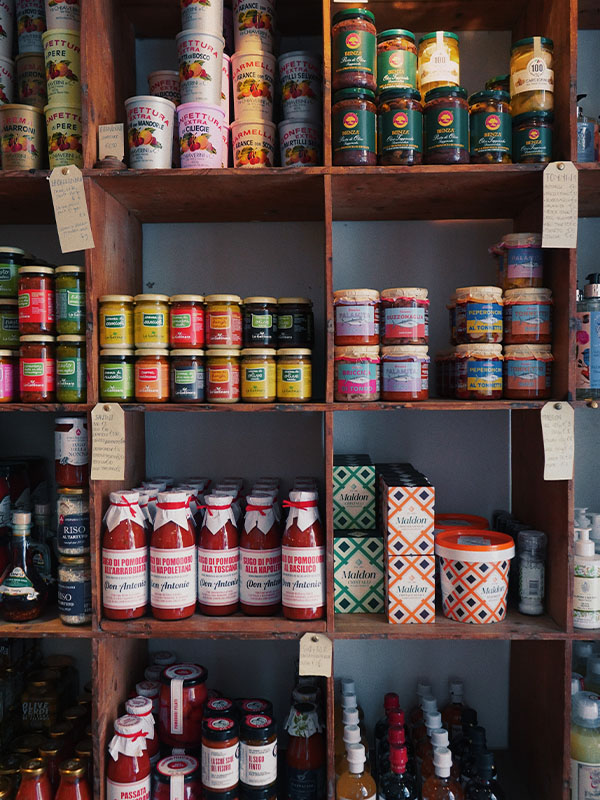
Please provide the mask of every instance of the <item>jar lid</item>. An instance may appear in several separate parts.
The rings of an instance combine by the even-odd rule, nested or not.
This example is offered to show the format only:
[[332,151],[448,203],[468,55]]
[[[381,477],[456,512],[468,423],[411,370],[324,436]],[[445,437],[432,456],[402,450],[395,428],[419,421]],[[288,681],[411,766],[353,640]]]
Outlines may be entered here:
[[191,755],[183,754],[176,754],[160,759],[156,765],[156,776],[160,782],[170,782],[171,776],[182,776],[186,780],[191,780],[195,778],[200,766],[199,760]]
[[7,246],[2,246],[0,249],[0,254],[6,254],[25,255],[25,251],[21,249],[15,247]]
[[85,273],[85,267],[73,265],[63,265],[55,268],[55,274],[74,273]]
[[312,300],[308,298],[300,297],[282,297],[277,299],[277,305],[298,304],[304,304],[308,305],[312,307]]
[[160,294],[146,294],[142,293],[137,295],[133,298],[135,303],[146,302],[151,302],[168,303],[170,299],[168,295]]
[[107,294],[99,297],[99,303],[112,302],[133,302],[134,299],[133,296],[128,295],[114,294]]
[[378,290],[364,289],[344,289],[340,290],[334,291],[334,301],[347,301],[359,303],[361,301],[378,301],[380,298],[380,294]]
[[502,346],[498,344],[461,344],[456,346],[456,357],[477,357],[486,358],[496,357],[502,359]]
[[468,563],[490,560],[495,561],[512,559],[515,551],[513,538],[507,534],[487,530],[459,529],[440,531],[437,535],[435,541],[435,553],[450,558],[457,558]]
[[527,37],[522,39],[518,40],[512,45],[511,49],[511,53],[517,48],[522,46],[534,44],[534,39],[536,38],[540,39],[541,44],[549,49],[553,49],[553,40],[549,38],[543,37]]
[[86,772],[86,766],[82,760],[78,758],[72,758],[62,762],[59,766],[59,774],[79,778],[83,777]]
[[0,351],[0,358],[3,358],[18,357],[18,351],[14,350],[10,350],[4,349]]
[[205,303],[220,302],[231,302],[241,304],[241,297],[237,295],[231,294],[213,294],[205,296]]
[[203,720],[202,727],[204,736],[211,741],[225,741],[238,736],[238,724],[232,719],[224,717],[212,717],[207,719]]
[[508,82],[510,78],[510,74],[501,75],[495,76],[487,80],[485,86],[486,89],[495,84],[501,83]]
[[169,350],[162,348],[145,348],[141,349],[135,349],[135,357],[153,356],[162,357],[162,356],[167,357],[169,354]]
[[60,335],[55,338],[58,343],[77,342],[85,342],[86,337],[82,335]]
[[134,350],[129,348],[117,348],[113,349],[105,349],[100,351],[100,356],[108,357],[119,356],[126,357],[134,355]]
[[242,300],[244,305],[251,304],[277,304],[277,299],[274,297],[250,296],[252,297],[247,297]]
[[41,756],[48,755],[55,755],[59,752],[62,747],[62,745],[59,741],[50,739],[46,739],[39,747],[38,749]]
[[273,707],[271,701],[260,698],[246,698],[236,700],[236,704],[245,715],[263,715],[272,716],[272,709]]
[[160,683],[156,681],[148,680],[143,680],[135,685],[135,690],[139,696],[151,698],[158,696],[160,691]]
[[204,302],[204,296],[200,295],[192,294],[178,294],[170,297],[170,303],[181,302]]
[[438,33],[442,33],[445,38],[451,38],[459,42],[459,38],[456,33],[445,31],[436,31],[423,35],[419,40],[419,44],[424,41],[434,39],[436,39]]
[[540,345],[527,344],[523,345],[506,345],[504,348],[504,354],[505,358],[532,358],[542,360],[554,360],[551,345]]
[[510,100],[510,93],[500,90],[484,90],[475,93],[470,96],[468,100],[470,105],[474,104],[483,100],[493,99],[508,103]]
[[379,105],[393,99],[412,99],[420,101],[421,99],[421,93],[416,89],[408,87],[402,87],[400,88],[392,88],[383,90],[379,95]]
[[186,356],[191,356],[204,357],[204,350],[200,349],[192,349],[177,349],[170,351],[171,357]]
[[222,356],[231,357],[240,357],[240,350],[236,349],[227,348],[223,349],[212,349],[206,350],[206,357],[218,357]]
[[78,566],[89,566],[91,562],[89,556],[63,555],[59,555],[59,562],[64,565],[73,567]]
[[88,495],[88,490],[79,488],[59,488],[57,491],[58,495],[76,496]]
[[508,233],[503,236],[501,244],[505,246],[536,246],[541,247],[542,241],[542,234],[538,233]]
[[375,24],[375,17],[372,12],[362,8],[353,8],[349,9],[342,9],[335,14],[332,19],[332,26],[343,20],[348,19],[362,18],[374,24]]
[[208,674],[207,669],[203,666],[191,663],[184,663],[170,666],[163,670],[161,674],[161,682],[166,685],[169,685],[171,680],[176,679],[182,679],[184,687],[194,686],[206,682]]
[[140,718],[131,715],[124,715],[117,718],[114,723],[114,731],[118,734],[128,734],[130,735],[142,731]]
[[248,357],[253,356],[274,357],[277,352],[275,349],[265,348],[245,348],[241,350],[241,355]]
[[500,302],[502,299],[502,288],[493,286],[469,286],[465,287],[456,288],[456,296],[457,300],[466,299],[474,299],[476,298],[482,301],[493,301]]
[[312,350],[305,348],[282,348],[277,350],[277,357],[294,356],[312,356]]
[[348,358],[367,358],[379,361],[379,346],[336,346],[334,349],[334,355],[335,359]]
[[25,775],[40,776],[44,774],[46,770],[46,764],[45,759],[37,758],[27,760],[23,763],[20,769],[21,773]]
[[427,103],[438,98],[448,96],[458,97],[466,99],[467,97],[467,93],[466,88],[455,86],[446,85],[448,86],[442,86],[429,90],[425,95],[425,102]]
[[540,111],[533,111],[524,113],[513,117],[512,120],[513,128],[518,125],[537,120],[550,124],[552,124],[554,120],[554,115],[553,111],[542,110]]
[[78,757],[82,756],[87,757],[91,757],[93,750],[93,741],[91,736],[87,736],[78,743],[75,748],[75,751]]
[[277,727],[275,721],[270,715],[249,715],[245,716],[241,723],[240,732],[244,739],[257,740],[267,740],[277,733]]
[[213,713],[216,717],[224,715],[228,715],[234,711],[234,703],[231,699],[222,697],[215,697],[210,699],[206,702],[205,707],[206,711]]
[[389,299],[407,297],[405,298],[427,299],[428,295],[428,290],[424,288],[407,287],[409,288],[402,287],[398,288],[392,288],[386,289],[381,292],[381,298],[384,299],[391,298]]
[[152,701],[149,697],[137,696],[127,700],[125,706],[126,712],[135,716],[144,716],[151,713],[153,705],[152,706]]
[[29,274],[40,273],[44,274],[53,275],[54,273],[54,268],[45,266],[24,266],[18,268],[18,274]]
[[383,357],[388,356],[400,356],[405,355],[419,357],[428,357],[428,347],[423,345],[402,345],[398,346],[386,346],[382,347],[382,353]]
[[408,30],[404,29],[387,29],[377,34],[377,40],[378,42],[393,38],[400,36],[411,39],[414,43],[416,40],[415,34]]
[[375,93],[371,90],[360,87],[350,87],[336,91],[333,96],[333,104],[344,100],[359,99],[364,98],[373,102],[375,102]]
[[87,716],[87,710],[80,705],[76,705],[69,708],[64,712],[63,716],[66,721],[78,720],[82,718]]
[[31,342],[50,343],[55,343],[55,336],[36,334],[28,334],[20,337],[20,342],[23,343]]
[[17,305],[19,301],[15,298],[1,298],[0,301],[0,306],[5,305]]
[[552,290],[545,288],[517,288],[506,290],[504,297],[506,303],[510,303],[528,301],[548,302],[552,300]]

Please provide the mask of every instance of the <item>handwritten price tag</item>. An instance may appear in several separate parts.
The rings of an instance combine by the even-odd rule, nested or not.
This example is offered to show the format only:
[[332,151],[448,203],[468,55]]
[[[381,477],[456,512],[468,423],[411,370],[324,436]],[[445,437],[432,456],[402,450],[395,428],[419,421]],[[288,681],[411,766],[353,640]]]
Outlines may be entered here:
[[108,404],[99,403],[95,406],[91,413],[92,423],[92,453],[91,480],[124,480],[125,474],[125,421],[124,412],[120,405],[112,403]]
[[544,475],[544,480],[569,480],[573,479],[574,453],[574,409],[567,403],[546,403],[541,410],[541,418],[545,458]]
[[551,163],[544,169],[543,188],[543,225],[542,248],[575,248],[577,244],[578,214],[578,172],[573,163],[569,161]]
[[95,248],[90,223],[85,194],[82,174],[78,167],[71,165],[67,167],[54,168],[49,177],[50,186],[61,251],[64,253]]
[[322,634],[310,633],[306,633],[300,640],[299,676],[319,676],[330,677],[332,672],[332,642],[328,637]]
[[113,157],[122,162],[124,155],[124,125],[120,123],[113,124],[99,125],[98,130],[99,152],[99,159],[102,160],[107,157]]

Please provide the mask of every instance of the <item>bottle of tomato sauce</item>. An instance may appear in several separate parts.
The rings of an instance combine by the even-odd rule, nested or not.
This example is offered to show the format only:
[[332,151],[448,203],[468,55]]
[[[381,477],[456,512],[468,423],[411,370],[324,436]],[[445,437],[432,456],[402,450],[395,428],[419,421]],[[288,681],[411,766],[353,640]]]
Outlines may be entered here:
[[325,541],[317,504],[317,492],[291,491],[289,500],[282,504],[290,509],[282,542],[282,603],[284,616],[290,619],[303,620],[321,619],[324,615],[325,603]]
[[55,796],[55,800],[91,800],[92,796],[90,788],[86,776],[86,764],[81,760],[77,758],[73,758],[62,762],[59,768],[60,778],[60,782]]
[[146,614],[148,598],[148,551],[145,521],[138,501],[139,497],[138,492],[132,491],[110,492],[110,504],[103,521],[102,563],[103,617],[116,620],[137,618]]
[[287,777],[287,790],[284,796],[288,800],[322,800],[325,795],[325,743],[320,728],[316,706],[310,703],[296,703],[292,707],[285,726],[289,737],[286,755]]
[[159,761],[160,757],[160,747],[155,730],[154,718],[152,713],[153,709],[153,704],[150,698],[140,696],[136,696],[126,701],[125,708],[127,714],[138,718],[145,736],[147,750],[152,768]]
[[199,535],[198,550],[198,590],[199,612],[213,616],[231,615],[238,610],[239,598],[239,536],[234,514],[232,496],[217,496],[213,494],[204,496],[206,513]]
[[114,725],[115,734],[109,745],[109,756],[107,763],[106,800],[150,800],[150,762],[146,746],[146,739],[139,719],[131,715],[126,715],[116,719]]
[[247,502],[244,524],[240,539],[240,608],[244,614],[256,616],[270,616],[278,613],[281,603],[281,538],[280,527],[275,518],[273,499],[268,496],[259,496],[249,495]]
[[152,613],[156,619],[169,620],[183,619],[193,615],[196,607],[196,536],[187,501],[186,492],[171,491],[158,493],[154,523],[150,546],[150,596]]
[[47,773],[45,760],[40,758],[34,758],[26,761],[22,764],[20,769],[21,781],[16,796],[16,800],[52,800],[53,793]]

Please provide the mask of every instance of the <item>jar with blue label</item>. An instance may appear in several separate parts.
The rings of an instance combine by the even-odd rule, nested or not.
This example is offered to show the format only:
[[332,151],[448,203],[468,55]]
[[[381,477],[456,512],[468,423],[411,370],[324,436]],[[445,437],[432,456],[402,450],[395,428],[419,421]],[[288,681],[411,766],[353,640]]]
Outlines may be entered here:
[[382,348],[382,400],[387,401],[420,401],[428,399],[428,386],[429,364],[428,348],[424,346],[390,346]]
[[91,570],[89,557],[79,556],[61,556],[59,560],[58,577],[58,606],[59,616],[64,625],[79,625],[91,623],[92,613]]
[[552,370],[553,356],[549,345],[512,345],[504,348],[504,396],[509,399],[524,400],[531,400],[550,399],[552,392]]
[[90,524],[88,490],[82,489],[60,488],[57,493],[57,514],[58,520],[56,542],[58,552],[62,555],[75,556],[89,554],[90,550]]
[[551,289],[513,289],[506,292],[504,298],[504,343],[513,345],[536,344],[550,344],[552,340],[552,294]]
[[334,377],[335,397],[336,402],[369,402],[379,400],[380,396],[380,362],[379,347],[347,346],[349,347],[335,347],[335,373]]
[[497,261],[497,283],[505,291],[520,288],[543,288],[543,277],[544,257],[542,247],[542,236],[538,233],[511,233],[504,236],[500,242],[492,246],[489,250],[490,254],[495,256]]
[[492,400],[501,399],[503,392],[503,363],[502,346],[494,344],[461,344],[456,347],[456,398],[464,400]]
[[503,310],[502,289],[494,286],[470,286],[456,289],[456,340],[458,344],[493,344],[500,343],[503,338]]

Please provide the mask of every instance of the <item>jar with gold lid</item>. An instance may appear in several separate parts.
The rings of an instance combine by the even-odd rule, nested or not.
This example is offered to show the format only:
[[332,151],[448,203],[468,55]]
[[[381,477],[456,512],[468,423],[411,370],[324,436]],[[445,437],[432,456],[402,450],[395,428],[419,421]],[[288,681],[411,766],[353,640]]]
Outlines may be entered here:
[[139,294],[134,297],[134,339],[135,347],[139,349],[150,348],[167,348],[169,344],[169,296],[160,294]]
[[129,295],[112,294],[99,297],[99,342],[101,348],[133,348],[134,340],[133,309],[133,297]]

